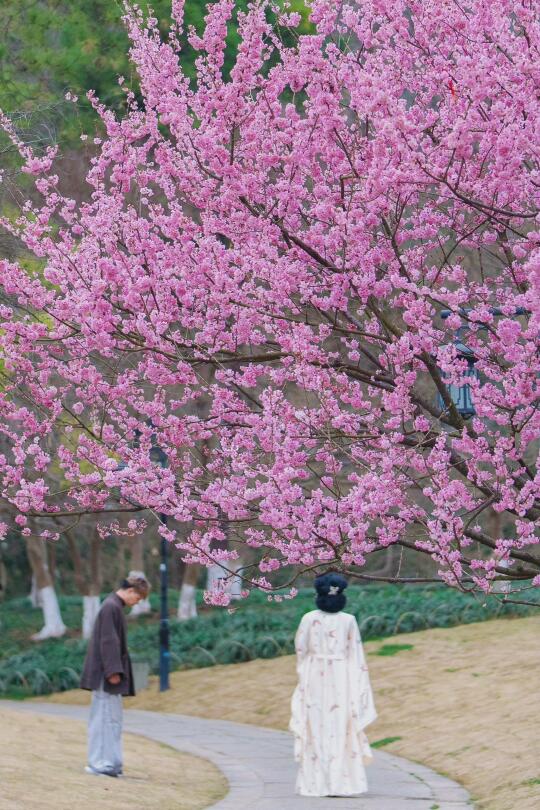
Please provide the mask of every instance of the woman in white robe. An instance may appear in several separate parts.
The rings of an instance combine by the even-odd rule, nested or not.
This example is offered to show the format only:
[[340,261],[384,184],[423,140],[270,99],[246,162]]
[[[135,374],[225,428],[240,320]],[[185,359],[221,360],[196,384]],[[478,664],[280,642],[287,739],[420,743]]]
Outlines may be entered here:
[[296,792],[305,796],[350,796],[365,793],[368,788],[364,764],[373,758],[364,729],[377,718],[358,626],[354,616],[341,612],[346,600],[343,590],[348,586],[345,578],[337,574],[327,574],[315,579],[318,609],[305,614],[300,623],[295,640],[297,659],[298,684],[292,699],[290,728],[295,738],[295,758],[299,763]]

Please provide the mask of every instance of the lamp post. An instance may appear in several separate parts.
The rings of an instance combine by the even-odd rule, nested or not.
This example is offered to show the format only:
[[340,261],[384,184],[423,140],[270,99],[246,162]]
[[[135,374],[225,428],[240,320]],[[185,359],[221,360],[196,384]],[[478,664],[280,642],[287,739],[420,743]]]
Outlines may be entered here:
[[[466,381],[463,385],[459,386],[451,384],[446,385],[447,390],[457,410],[465,420],[476,414],[472,398],[470,384]],[[474,364],[476,359],[471,349],[463,343],[460,336],[467,327],[460,327],[457,331],[453,344],[455,347],[459,358],[467,361],[467,369],[464,375],[465,377],[478,379],[479,376]],[[438,392],[437,397],[438,407],[443,411],[446,406],[442,396]],[[440,316],[444,319],[450,316],[451,310],[443,310]],[[445,373],[441,371],[441,375],[444,381]]]
[[[170,687],[169,677],[170,665],[169,634],[168,591],[168,550],[166,538],[161,537],[160,586],[160,616],[159,639],[159,669],[160,691],[167,691]],[[154,442],[154,437],[152,437],[152,445],[150,451],[150,460],[164,468],[167,466],[167,456],[164,450]],[[133,447],[139,447],[140,431],[136,429]],[[158,518],[163,525],[167,526],[167,515],[161,513]],[[127,465],[121,461],[117,469],[122,471]]]
[[[447,384],[447,390],[456,408],[463,418],[467,419],[475,415],[475,411],[470,384],[466,382],[460,386]],[[467,324],[458,328],[453,342],[459,358],[467,361],[467,367],[464,376],[470,378],[479,379],[479,373],[475,367],[476,358],[473,351],[463,342],[462,338],[468,329]],[[440,317],[445,320],[454,313],[448,309],[443,309],[440,313]],[[438,392],[437,397],[438,406],[442,411],[446,407],[442,396]],[[528,311],[521,307],[517,307],[512,316],[526,315]],[[504,314],[500,308],[493,307],[488,311],[495,316],[500,316]],[[457,313],[465,315],[470,311],[463,307]],[[480,323],[479,328],[485,328]],[[445,374],[441,372],[443,379]]]
[[[166,538],[161,536],[160,584],[160,616],[159,639],[159,687],[160,693],[170,688],[169,676],[170,666],[169,631],[168,590],[168,547]],[[150,452],[150,457],[153,462],[158,464],[164,469],[167,465],[167,457],[165,451],[158,445],[153,442]],[[167,526],[167,514],[160,513],[159,520],[163,525]]]
[[[476,414],[469,383],[465,383],[461,386],[447,385],[448,392],[458,411],[465,420]],[[460,339],[469,326],[465,325],[459,327],[454,340],[454,344],[459,358],[467,360],[467,370],[464,375],[466,377],[479,379],[479,374],[475,367],[476,358],[473,351]],[[493,591],[506,594],[511,592],[511,583],[507,582],[495,583]],[[530,314],[524,307],[517,307],[512,314],[513,317]],[[493,307],[488,311],[496,317],[505,314],[499,307]],[[451,310],[445,309],[440,312],[441,319],[445,320],[452,314]],[[438,407],[442,410],[446,407],[442,396],[438,393],[437,398]],[[504,560],[499,563],[500,567],[509,568],[508,562]],[[466,315],[470,310],[463,308],[459,310],[459,314]],[[481,324],[478,328],[485,328]],[[443,379],[445,372],[441,372]],[[495,535],[499,532],[495,531]]]

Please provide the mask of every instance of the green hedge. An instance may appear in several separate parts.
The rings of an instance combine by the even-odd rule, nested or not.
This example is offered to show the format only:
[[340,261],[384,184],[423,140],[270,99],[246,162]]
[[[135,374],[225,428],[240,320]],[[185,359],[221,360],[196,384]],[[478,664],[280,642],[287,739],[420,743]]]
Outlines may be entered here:
[[[294,652],[294,632],[302,615],[313,607],[313,591],[304,589],[295,599],[270,603],[263,594],[254,593],[230,613],[223,609],[203,609],[199,618],[182,623],[171,621],[170,644],[172,669],[195,668],[246,661],[256,658],[270,658]],[[537,611],[535,607],[502,603],[494,597],[479,600],[444,587],[445,586],[354,586],[349,588],[347,610],[357,617],[364,641],[434,627],[446,627],[480,621],[501,616],[525,616]],[[28,636],[39,627],[40,612],[30,608],[26,599],[13,600],[0,607],[0,631],[3,641],[0,656],[0,692],[14,696],[37,695],[76,687],[87,644],[78,637],[81,614],[81,601],[77,596],[60,599],[64,619],[70,630],[67,638],[29,646]],[[129,624],[129,643],[134,659],[147,660],[155,673],[158,663],[158,627],[156,611],[153,616]],[[153,608],[157,611],[158,595],[152,594]],[[533,597],[540,604],[540,592]],[[178,598],[173,591],[171,603]]]

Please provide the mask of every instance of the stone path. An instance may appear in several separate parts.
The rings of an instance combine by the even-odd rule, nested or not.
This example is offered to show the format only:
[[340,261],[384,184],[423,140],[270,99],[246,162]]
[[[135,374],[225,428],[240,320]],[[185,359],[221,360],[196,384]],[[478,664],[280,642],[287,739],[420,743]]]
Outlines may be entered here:
[[[223,772],[229,783],[230,790],[225,798],[213,806],[212,810],[315,810],[462,810],[473,807],[468,793],[456,783],[423,766],[381,751],[376,751],[374,762],[368,771],[370,791],[360,798],[302,798],[294,794],[295,765],[292,756],[292,739],[287,733],[236,723],[203,719],[195,717],[133,710],[126,710],[125,715],[125,730],[166,744],[178,750],[200,756],[211,761]],[[79,719],[86,719],[87,708],[43,703],[20,703],[1,701],[0,706],[29,713],[42,713]]]

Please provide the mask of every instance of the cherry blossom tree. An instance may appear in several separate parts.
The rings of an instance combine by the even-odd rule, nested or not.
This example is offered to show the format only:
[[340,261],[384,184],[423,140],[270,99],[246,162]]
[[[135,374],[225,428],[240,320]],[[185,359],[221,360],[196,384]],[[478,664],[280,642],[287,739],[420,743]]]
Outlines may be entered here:
[[[174,0],[171,36],[161,39],[155,19],[126,3],[125,16],[141,96],[126,91],[126,114],[120,119],[89,94],[104,129],[88,178],[88,199],[80,205],[66,196],[54,171],[55,152],[35,154],[19,140],[7,117],[2,124],[22,156],[23,171],[35,177],[36,193],[7,228],[40,263],[34,272],[23,262],[3,261],[0,349],[2,360],[1,426],[11,450],[1,457],[2,497],[18,509],[16,521],[24,536],[31,518],[52,514],[69,522],[85,512],[105,513],[111,492],[119,493],[132,532],[159,513],[175,520],[158,528],[192,562],[229,568],[246,546],[255,562],[242,570],[246,584],[272,590],[272,572],[290,567],[289,590],[300,572],[333,568],[360,574],[367,559],[395,544],[434,560],[433,575],[453,587],[488,592],[500,581],[512,581],[512,594],[540,586],[540,477],[536,462],[540,429],[538,398],[540,302],[539,154],[540,34],[536,7],[527,0],[358,0],[311,0],[312,34],[293,36],[300,17],[281,4],[255,0],[239,21],[240,45],[229,79],[222,76],[226,32],[235,3],[222,0],[209,5],[204,32],[189,31],[189,47],[198,52],[195,85],[182,72],[183,2]],[[475,414],[466,419],[451,394],[470,385]],[[209,599],[225,605],[229,597],[222,580]],[[157,445],[167,454],[166,467],[153,463]],[[51,468],[61,469],[63,486],[51,486]]]

